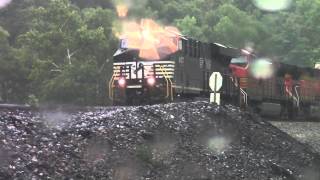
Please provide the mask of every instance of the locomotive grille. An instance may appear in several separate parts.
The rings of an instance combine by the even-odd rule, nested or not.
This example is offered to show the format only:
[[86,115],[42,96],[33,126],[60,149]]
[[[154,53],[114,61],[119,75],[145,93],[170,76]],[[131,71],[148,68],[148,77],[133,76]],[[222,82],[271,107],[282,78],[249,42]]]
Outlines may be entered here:
[[136,62],[122,62],[114,63],[113,67],[113,71],[115,75],[115,80],[117,80],[121,77],[125,77],[125,78],[130,80],[135,79],[145,79],[152,76],[152,77],[159,78],[165,78],[165,76],[168,78],[174,78],[174,74],[175,62],[173,61],[140,61]]

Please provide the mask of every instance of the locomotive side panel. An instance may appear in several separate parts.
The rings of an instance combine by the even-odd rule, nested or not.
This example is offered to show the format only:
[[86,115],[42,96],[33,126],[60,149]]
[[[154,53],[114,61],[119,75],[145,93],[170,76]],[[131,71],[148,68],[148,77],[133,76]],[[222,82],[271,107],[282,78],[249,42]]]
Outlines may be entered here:
[[[228,66],[232,58],[240,56],[240,51],[237,49],[227,47],[220,44],[207,43],[203,43],[192,39],[182,40],[182,49],[179,55],[176,59],[175,82],[176,92],[180,93],[189,94],[199,95],[199,94],[208,96],[211,91],[209,84],[209,78],[213,72],[219,72],[223,75],[230,74]],[[226,83],[230,86],[222,85],[227,87],[222,89],[226,95],[228,90],[232,89],[234,93],[234,88],[228,83]]]
[[284,82],[281,78],[275,77],[268,79],[263,80],[261,79],[256,79],[251,76],[249,76],[248,81],[248,85],[247,92],[250,99],[250,100],[259,101],[271,102],[275,102],[275,103],[285,99],[285,93]]
[[208,90],[208,81],[209,73],[211,70],[211,61],[212,60],[208,59],[209,55],[209,48],[207,48],[206,44],[195,40],[190,39],[186,40],[187,39],[181,39],[182,48],[176,59],[177,66],[175,72],[176,76],[174,81],[175,81],[176,92],[182,94],[197,95],[201,94],[207,90]]

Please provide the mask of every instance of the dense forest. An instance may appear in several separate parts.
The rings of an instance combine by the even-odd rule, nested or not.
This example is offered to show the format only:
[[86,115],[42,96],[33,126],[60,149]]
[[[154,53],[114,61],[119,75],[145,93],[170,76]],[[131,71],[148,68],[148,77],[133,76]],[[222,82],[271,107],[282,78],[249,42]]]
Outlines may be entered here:
[[[120,0],[11,0],[0,0],[8,4],[0,6],[0,102],[21,103],[57,103],[87,105],[107,105],[107,82],[110,76],[112,63],[112,56],[118,46],[118,39],[114,32],[119,21],[115,7]],[[164,25],[170,25],[178,27],[182,34],[205,41],[222,43],[234,47],[251,48],[260,55],[281,61],[302,66],[312,66],[315,62],[320,61],[320,0],[292,0],[290,6],[280,11],[268,11],[258,8],[256,2],[249,0],[239,1],[233,0],[124,0],[120,3],[128,3],[129,7],[128,19],[151,18]]]

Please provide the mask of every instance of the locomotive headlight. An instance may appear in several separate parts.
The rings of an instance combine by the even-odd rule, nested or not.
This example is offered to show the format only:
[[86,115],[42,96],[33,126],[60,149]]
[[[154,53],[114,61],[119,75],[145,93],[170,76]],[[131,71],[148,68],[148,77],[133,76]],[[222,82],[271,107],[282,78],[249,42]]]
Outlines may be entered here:
[[147,80],[147,84],[150,86],[154,86],[156,82],[156,79],[153,77],[149,77]]
[[125,78],[120,78],[118,81],[118,85],[121,87],[125,87],[126,83],[126,82]]

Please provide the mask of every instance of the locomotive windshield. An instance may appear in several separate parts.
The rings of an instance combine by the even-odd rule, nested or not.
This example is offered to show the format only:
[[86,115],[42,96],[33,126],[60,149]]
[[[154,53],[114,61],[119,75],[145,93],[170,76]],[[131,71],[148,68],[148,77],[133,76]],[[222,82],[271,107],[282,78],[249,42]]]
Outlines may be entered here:
[[246,57],[242,56],[240,57],[234,58],[231,60],[231,64],[243,67],[246,67],[248,63]]

